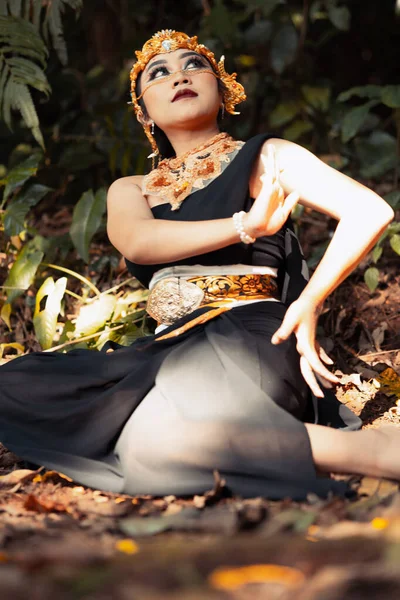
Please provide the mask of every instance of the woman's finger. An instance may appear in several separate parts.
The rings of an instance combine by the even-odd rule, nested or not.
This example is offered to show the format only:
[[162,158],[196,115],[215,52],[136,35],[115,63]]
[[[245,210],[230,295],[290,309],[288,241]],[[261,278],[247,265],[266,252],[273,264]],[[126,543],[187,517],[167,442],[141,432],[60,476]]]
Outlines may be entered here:
[[322,386],[329,389],[332,389],[333,387],[332,383],[330,382],[319,374],[315,374],[317,379]]
[[315,396],[320,397],[324,396],[323,392],[319,386],[315,376],[311,367],[307,359],[303,356],[301,356],[300,361],[300,369],[303,377]]
[[283,207],[288,217],[299,200],[300,197],[299,194],[295,191],[293,192],[287,196],[284,202]]
[[288,318],[286,316],[278,329],[273,335],[271,339],[271,343],[275,345],[280,343],[288,339],[293,332],[295,326],[295,322],[291,322],[290,317]]
[[266,157],[264,154],[261,154],[261,159],[263,166],[263,171],[265,171],[261,174],[260,179],[263,185],[268,185],[272,186],[274,182],[273,175],[273,170],[271,161],[269,156]]
[[319,355],[321,359],[321,360],[327,364],[332,365],[334,364],[333,360],[329,357],[325,351],[322,346],[319,346]]
[[335,375],[330,372],[320,360],[315,350],[310,347],[305,349],[303,347],[300,351],[300,354],[306,358],[314,372],[321,376],[327,380],[332,383],[339,384],[339,379]]

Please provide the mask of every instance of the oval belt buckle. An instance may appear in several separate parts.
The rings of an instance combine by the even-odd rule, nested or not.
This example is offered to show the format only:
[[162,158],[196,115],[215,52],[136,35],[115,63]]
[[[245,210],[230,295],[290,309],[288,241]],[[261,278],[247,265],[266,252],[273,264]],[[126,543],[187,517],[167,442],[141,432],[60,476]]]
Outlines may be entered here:
[[146,307],[147,313],[159,323],[170,325],[180,318],[194,311],[200,306],[204,299],[204,291],[195,284],[176,277],[171,277],[164,279],[157,283],[151,291],[149,295]]

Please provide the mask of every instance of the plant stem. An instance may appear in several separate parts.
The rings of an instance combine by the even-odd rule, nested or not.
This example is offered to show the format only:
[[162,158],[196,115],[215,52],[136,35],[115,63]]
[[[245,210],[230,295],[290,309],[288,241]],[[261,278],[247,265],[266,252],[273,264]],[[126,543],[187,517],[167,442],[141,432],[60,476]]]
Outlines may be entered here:
[[95,285],[91,283],[88,279],[76,272],[64,267],[61,267],[57,265],[46,263],[41,263],[42,265],[67,273],[83,282],[85,284],[98,296],[100,297],[101,293]]

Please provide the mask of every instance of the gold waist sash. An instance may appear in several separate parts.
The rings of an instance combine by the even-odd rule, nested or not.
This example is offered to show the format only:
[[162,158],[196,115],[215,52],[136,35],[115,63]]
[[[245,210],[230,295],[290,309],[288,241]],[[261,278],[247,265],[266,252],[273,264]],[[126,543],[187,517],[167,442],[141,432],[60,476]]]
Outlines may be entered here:
[[279,299],[276,278],[270,275],[253,273],[245,275],[216,275],[196,276],[185,279],[181,277],[166,277],[155,284],[149,295],[146,309],[149,315],[159,323],[170,325],[199,308],[207,306],[214,308],[170,333],[157,338],[158,340],[178,335],[197,324],[203,323],[233,307],[239,302],[272,299]]

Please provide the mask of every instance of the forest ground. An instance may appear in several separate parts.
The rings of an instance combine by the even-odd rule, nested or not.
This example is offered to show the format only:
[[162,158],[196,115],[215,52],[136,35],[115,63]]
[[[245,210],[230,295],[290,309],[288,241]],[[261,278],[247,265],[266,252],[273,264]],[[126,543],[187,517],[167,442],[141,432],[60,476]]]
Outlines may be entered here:
[[[96,600],[137,598],[147,600],[248,599],[346,600],[364,598],[400,598],[400,491],[397,483],[364,477],[348,477],[355,496],[344,499],[333,497],[323,500],[311,495],[305,503],[297,503],[288,499],[276,502],[261,498],[244,500],[229,495],[229,481],[225,482],[215,472],[215,487],[203,496],[187,498],[118,495],[80,486],[60,473],[24,469],[20,459],[0,446],[0,597],[5,600],[39,600],[56,597],[62,600],[88,599]],[[381,267],[384,274],[377,292],[370,293],[362,279],[362,266],[331,297],[323,316],[325,332],[320,341],[335,361],[336,372],[343,378],[336,390],[337,397],[361,417],[365,428],[389,423],[400,428],[400,346],[400,278],[394,257],[387,253]],[[305,213],[302,224],[304,249],[309,256],[326,236],[327,217]]]

